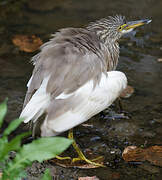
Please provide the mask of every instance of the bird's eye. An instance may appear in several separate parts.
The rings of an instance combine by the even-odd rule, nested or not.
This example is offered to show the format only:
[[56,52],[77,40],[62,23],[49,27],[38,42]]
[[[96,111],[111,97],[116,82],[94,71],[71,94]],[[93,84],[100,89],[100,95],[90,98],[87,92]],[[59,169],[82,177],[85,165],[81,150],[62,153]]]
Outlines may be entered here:
[[120,31],[122,31],[127,25],[128,24],[124,24],[122,25],[117,29]]
[[122,26],[121,25],[118,29],[119,31],[122,30]]

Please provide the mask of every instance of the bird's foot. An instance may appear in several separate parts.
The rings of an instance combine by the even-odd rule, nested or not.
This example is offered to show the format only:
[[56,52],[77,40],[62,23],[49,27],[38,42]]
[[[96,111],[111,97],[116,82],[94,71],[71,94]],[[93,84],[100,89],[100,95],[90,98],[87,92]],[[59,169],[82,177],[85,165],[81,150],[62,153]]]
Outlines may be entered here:
[[120,113],[116,113],[109,115],[106,116],[106,119],[112,120],[125,119],[129,119],[130,118],[128,114],[129,113],[121,112]]
[[73,163],[77,161],[84,161],[89,164],[91,164],[98,167],[106,167],[102,164],[98,163],[96,163],[97,160],[102,159],[104,158],[101,156],[100,156],[96,158],[91,160],[87,159],[76,143],[74,140],[73,144],[72,144],[78,155],[78,157],[77,158],[73,158],[72,161]]
[[106,167],[102,164],[98,163],[95,162],[101,159],[103,159],[103,156],[100,156],[96,158],[90,160],[88,159],[83,155],[84,156],[78,156],[77,158],[73,158],[72,161],[72,163],[79,161],[84,161],[89,164],[91,164],[97,167]]
[[[73,158],[72,161],[73,162],[79,161],[83,160],[87,162],[87,159],[89,161],[86,157],[84,158],[82,158],[78,156],[77,158]],[[89,160],[93,162],[94,162],[99,160],[103,158],[103,156],[100,156],[91,160]]]
[[72,128],[69,132],[68,137],[69,139],[73,139],[74,140],[72,144],[78,155],[78,157],[77,158],[73,158],[72,161],[73,163],[77,161],[84,161],[89,164],[91,164],[97,167],[106,167],[102,164],[94,162],[104,157],[101,156],[91,160],[87,159],[76,143],[73,137],[73,132]]

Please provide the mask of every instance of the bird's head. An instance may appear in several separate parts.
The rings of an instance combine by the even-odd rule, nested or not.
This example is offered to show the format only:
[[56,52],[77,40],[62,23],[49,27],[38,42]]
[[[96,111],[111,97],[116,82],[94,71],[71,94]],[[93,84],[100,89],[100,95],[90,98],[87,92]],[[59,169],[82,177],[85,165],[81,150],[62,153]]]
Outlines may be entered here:
[[149,24],[152,20],[148,19],[145,19],[141,20],[127,22],[125,21],[121,22],[121,24],[117,26],[117,30],[116,28],[117,34],[118,32],[121,36],[122,35],[126,33],[129,33],[130,32],[137,27],[141,26],[145,24]]
[[99,36],[99,37],[105,41],[111,41],[109,40],[115,41],[119,39],[122,35],[130,32],[135,28],[151,22],[151,20],[147,19],[140,20],[127,22],[124,16],[119,15],[113,16],[115,17],[109,16],[108,18],[104,18],[95,22],[90,24],[88,27],[90,30],[94,30]]

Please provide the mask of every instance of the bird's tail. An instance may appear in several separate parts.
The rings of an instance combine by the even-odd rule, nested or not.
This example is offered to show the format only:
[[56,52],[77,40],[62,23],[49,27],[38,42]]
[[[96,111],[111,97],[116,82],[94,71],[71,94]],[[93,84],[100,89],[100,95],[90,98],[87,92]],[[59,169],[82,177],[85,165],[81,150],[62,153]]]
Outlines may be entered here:
[[32,121],[34,122],[45,112],[49,105],[50,101],[50,95],[46,92],[46,88],[48,81],[49,78],[45,78],[42,83],[40,87],[34,94],[23,110],[20,115],[20,118],[25,118],[24,123],[28,123],[30,120],[34,120]]

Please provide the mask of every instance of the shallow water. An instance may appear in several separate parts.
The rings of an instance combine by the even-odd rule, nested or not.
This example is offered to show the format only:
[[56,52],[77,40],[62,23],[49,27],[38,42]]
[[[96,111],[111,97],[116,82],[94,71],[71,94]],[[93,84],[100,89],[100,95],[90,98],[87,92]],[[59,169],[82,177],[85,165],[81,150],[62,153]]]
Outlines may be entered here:
[[[113,173],[119,173],[118,179],[122,179],[126,180],[133,179],[162,179],[162,168],[153,166],[148,163],[143,163],[139,165],[125,163],[121,158],[121,154],[124,148],[129,145],[135,145],[139,146],[145,144],[146,146],[162,144],[162,98],[161,93],[162,85],[161,81],[162,77],[162,62],[157,62],[158,58],[162,58],[162,10],[162,0],[150,0],[137,1],[129,0],[118,1],[104,0],[68,0],[56,1],[48,0],[48,2],[41,0],[34,1],[28,1],[4,5],[0,4],[1,13],[0,20],[1,24],[0,29],[0,67],[1,71],[0,76],[0,101],[4,100],[5,96],[9,98],[9,112],[6,121],[9,121],[18,116],[21,110],[22,105],[26,89],[26,84],[31,74],[32,66],[29,62],[30,58],[36,53],[30,53],[20,52],[12,43],[11,39],[16,34],[35,34],[41,37],[45,43],[53,32],[54,33],[57,29],[65,27],[80,27],[84,26],[91,21],[110,15],[120,14],[125,15],[128,19],[132,20],[143,18],[152,18],[151,24],[138,28],[132,33],[121,40],[120,44],[121,50],[118,68],[127,75],[130,85],[135,88],[135,92],[131,98],[123,100],[124,110],[130,113],[130,119],[126,119],[110,120],[108,111],[107,110],[91,119],[86,123],[93,124],[93,128],[89,127],[87,128],[80,126],[75,129],[76,138],[83,149],[89,148],[97,154],[105,156],[105,161],[108,167],[92,170],[82,170],[61,168],[56,166],[56,173],[60,179],[75,179],[79,176],[96,176],[102,180],[115,179]],[[28,174],[33,175],[29,179],[35,178],[40,175],[37,170],[30,170]]]

